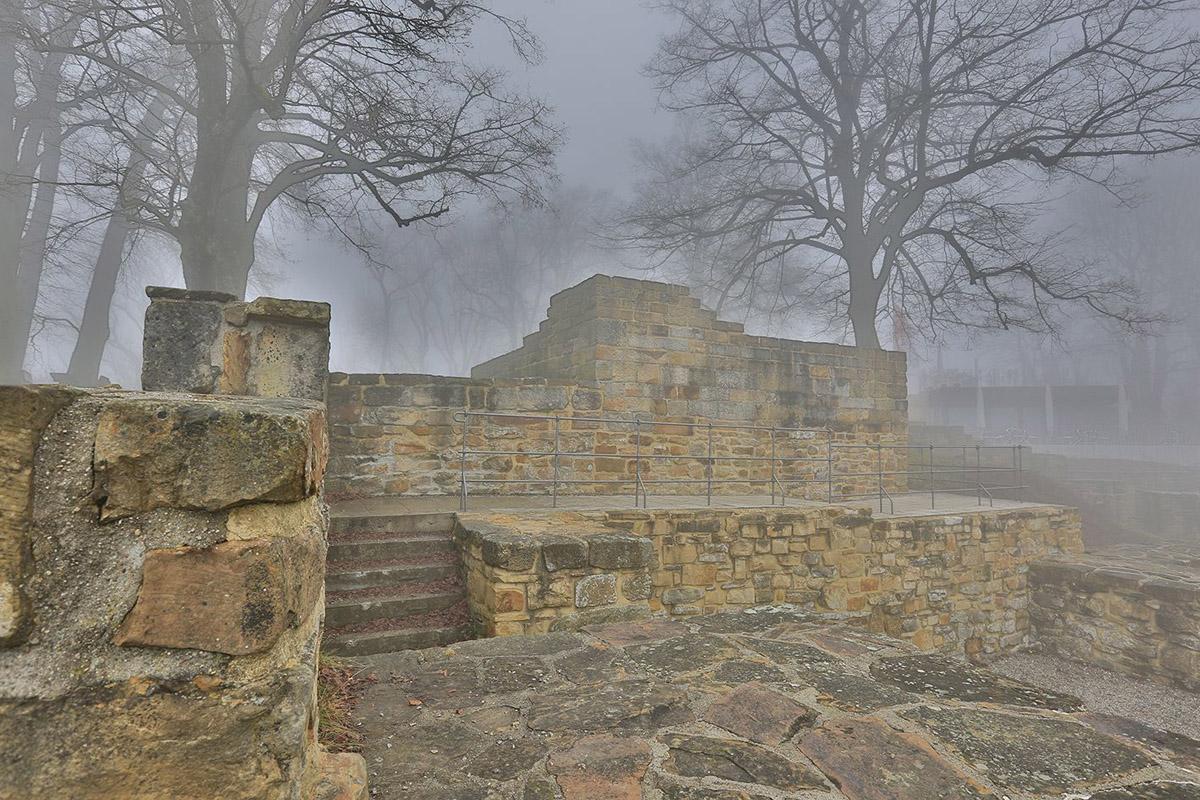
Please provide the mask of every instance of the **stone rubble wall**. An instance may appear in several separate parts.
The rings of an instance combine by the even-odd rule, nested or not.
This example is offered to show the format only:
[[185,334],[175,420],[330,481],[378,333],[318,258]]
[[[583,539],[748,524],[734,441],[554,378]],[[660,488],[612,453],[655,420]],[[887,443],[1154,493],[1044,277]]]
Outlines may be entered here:
[[1047,559],[1033,563],[1030,575],[1032,594],[1031,614],[1038,641],[1056,655],[1164,684],[1200,692],[1200,568],[1200,546],[1169,545],[1162,549],[1181,553],[1167,569],[1153,547],[1131,545],[1083,557]]
[[[690,479],[691,486],[649,485],[650,494],[703,494],[709,422],[714,423],[713,454],[719,459],[737,456],[765,459],[771,455],[770,433],[721,429],[722,423],[811,430],[776,436],[776,456],[817,460],[788,466],[792,496],[827,498],[826,430],[837,445],[834,470],[843,476],[833,490],[841,496],[875,490],[878,470],[894,474],[906,470],[907,420],[906,364],[904,354],[750,336],[738,324],[719,320],[681,286],[598,275],[553,297],[547,319],[520,349],[475,368],[470,379],[414,375],[332,374],[329,389],[333,459],[328,493],[337,500],[399,494],[457,493],[462,430],[452,417],[462,410],[668,421],[642,433],[647,454],[680,457],[643,461],[642,480]],[[548,480],[553,475],[553,459],[524,456],[524,452],[553,450],[553,422],[477,418],[467,444],[473,449],[518,450],[523,454],[477,459],[468,465],[478,493],[549,493],[548,485],[488,485],[488,479]],[[633,493],[635,438],[633,427],[579,422],[560,424],[563,447],[600,453],[598,459],[560,459],[560,475],[571,479],[621,481],[625,484],[578,485],[565,491],[588,494]],[[717,460],[713,478],[763,482],[718,486],[714,492],[769,494],[770,462]],[[892,493],[907,488],[903,476],[885,475],[884,484]]]
[[925,650],[957,650],[981,661],[1030,644],[1029,563],[1048,554],[1082,552],[1079,522],[1074,511],[1055,507],[874,520],[869,509],[828,507],[803,509],[659,511],[524,515],[519,519],[497,514],[460,515],[458,538],[464,555],[471,611],[482,632],[491,635],[543,632],[605,618],[660,611],[678,617],[784,602],[805,609],[863,614],[873,629],[904,639]]
[[142,385],[145,390],[267,397],[293,397],[323,401],[328,377],[330,306],[326,303],[261,297],[245,303],[228,294],[149,286],[146,291],[151,300],[145,316]]
[[0,670],[0,738],[6,749],[0,764],[0,798],[300,800],[365,799],[365,766],[360,757],[325,755],[317,746],[316,669],[322,616],[327,516],[320,492],[327,458],[324,409],[315,402],[40,387],[0,387]]

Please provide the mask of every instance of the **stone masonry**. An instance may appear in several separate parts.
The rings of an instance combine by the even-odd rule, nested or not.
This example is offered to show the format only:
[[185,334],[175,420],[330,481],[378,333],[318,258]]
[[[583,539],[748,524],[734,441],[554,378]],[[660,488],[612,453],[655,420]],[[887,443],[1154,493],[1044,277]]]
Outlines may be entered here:
[[1200,691],[1200,546],[1193,544],[1167,544],[1154,547],[1147,545],[1118,546],[1083,556],[1065,556],[1038,561],[1031,566],[1032,605],[1030,611],[1039,643],[1054,654],[1191,691]]
[[[597,275],[552,297],[547,319],[520,349],[474,368],[471,379],[415,375],[331,375],[329,392],[332,458],[328,491],[334,499],[457,493],[462,427],[454,415],[463,410],[558,416],[561,449],[595,453],[595,459],[560,458],[559,477],[583,482],[561,490],[581,494],[632,494],[640,433],[642,480],[688,480],[693,484],[650,484],[652,493],[694,494],[704,480],[710,421],[713,429],[714,479],[757,483],[718,483],[717,492],[769,494],[770,456],[812,460],[791,462],[780,474],[793,495],[827,499],[827,444],[836,443],[835,472],[845,476],[833,489],[838,497],[874,489],[876,472],[894,473],[905,469],[907,436],[905,354],[746,335],[739,324],[719,320],[682,286]],[[553,449],[554,422],[474,417],[467,442],[470,449],[517,450],[516,454],[472,457],[467,464],[473,490],[482,493],[549,493],[549,483],[504,485],[497,480],[550,481],[553,459],[533,454]],[[721,424],[772,426],[793,429],[772,439],[769,432],[723,429]],[[575,418],[600,416],[628,422],[605,425]],[[888,490],[903,490],[903,479],[887,474]],[[634,417],[657,419],[661,424],[634,428]]]
[[466,566],[469,611],[484,635],[504,635],[573,629],[583,624],[662,611],[677,618],[783,602],[804,610],[861,614],[871,629],[910,641],[920,649],[956,651],[982,661],[1030,644],[1029,562],[1052,554],[1077,555],[1083,551],[1077,514],[1065,508],[1043,507],[899,518],[874,519],[869,508],[829,507],[754,510],[622,511],[586,513],[458,514],[457,536]]
[[0,736],[0,798],[184,800],[359,800],[365,797],[365,777],[359,757],[326,755],[317,745],[316,656],[322,619],[326,515],[320,492],[327,454],[323,407],[313,402],[40,387],[0,387]]
[[147,294],[152,300],[145,317],[142,385],[146,391],[175,391],[210,394],[305,398],[324,401],[328,375],[330,307],[327,303],[261,298],[245,303],[228,294],[148,286]]

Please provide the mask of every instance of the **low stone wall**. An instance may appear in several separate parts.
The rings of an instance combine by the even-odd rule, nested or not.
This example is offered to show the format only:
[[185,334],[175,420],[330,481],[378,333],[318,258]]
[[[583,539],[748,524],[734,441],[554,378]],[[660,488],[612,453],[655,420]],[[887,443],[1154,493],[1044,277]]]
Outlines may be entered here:
[[1032,605],[1031,614],[1038,640],[1052,653],[1160,683],[1200,692],[1200,545],[1127,545],[1083,557],[1049,559],[1034,563],[1031,568]]
[[459,524],[473,617],[487,635],[550,631],[605,617],[662,611],[677,617],[773,603],[789,603],[805,609],[863,614],[874,629],[907,640],[924,650],[961,650],[974,659],[987,659],[1030,643],[1027,576],[1030,562],[1049,554],[1082,552],[1078,516],[1071,510],[1054,507],[982,512],[965,515],[875,519],[867,508],[828,507],[800,509],[653,511],[527,515],[518,519],[501,515],[460,515]]
[[320,490],[327,457],[324,412],[317,402],[0,386],[0,662],[0,798],[163,799],[365,799],[365,766],[360,757],[325,755],[317,746],[316,659],[322,621],[326,518]]

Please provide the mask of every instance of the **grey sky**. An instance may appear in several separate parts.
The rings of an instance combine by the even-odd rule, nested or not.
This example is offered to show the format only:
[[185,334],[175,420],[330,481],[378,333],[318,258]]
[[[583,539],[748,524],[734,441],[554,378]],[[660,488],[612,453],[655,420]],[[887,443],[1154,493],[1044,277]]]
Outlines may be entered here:
[[557,161],[565,183],[582,183],[619,193],[627,192],[635,177],[630,144],[635,139],[654,140],[662,137],[671,127],[670,115],[656,109],[656,94],[640,70],[652,56],[669,20],[648,8],[639,0],[500,0],[495,5],[502,13],[524,17],[545,46],[545,57],[540,64],[528,68],[515,59],[496,25],[479,29],[471,58],[480,63],[509,68],[513,89],[526,89],[554,105],[557,119],[565,127],[567,142]]

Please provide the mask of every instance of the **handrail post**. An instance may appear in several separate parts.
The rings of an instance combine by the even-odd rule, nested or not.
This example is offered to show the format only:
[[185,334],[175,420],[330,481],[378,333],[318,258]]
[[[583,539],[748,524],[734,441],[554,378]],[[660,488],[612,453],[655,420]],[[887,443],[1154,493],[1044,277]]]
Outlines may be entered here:
[[1018,502],[1023,501],[1024,486],[1023,475],[1023,445],[1019,444],[1016,447],[1017,469],[1017,496]]
[[929,466],[931,509],[936,509],[935,482],[936,481],[934,464],[935,446],[932,444],[929,445]]
[[560,420],[557,414],[554,418],[554,444],[553,467],[552,502],[552,507],[556,508],[557,504],[559,473],[560,433]]
[[977,505],[982,506],[983,485],[981,475],[981,445],[976,444],[976,474],[977,496]]
[[470,416],[468,412],[464,410],[460,460],[460,511],[467,511],[467,489],[466,466],[468,430]]
[[775,429],[773,425],[770,430],[771,456],[770,467],[771,465],[771,505],[775,505],[776,473],[776,450]]
[[827,429],[827,475],[828,503],[833,504],[834,488],[834,457],[833,450],[834,446],[832,429]]
[[712,438],[713,426],[710,420],[707,426],[707,459],[706,472],[707,484],[706,505],[711,506],[712,498],[713,466],[713,447]]

